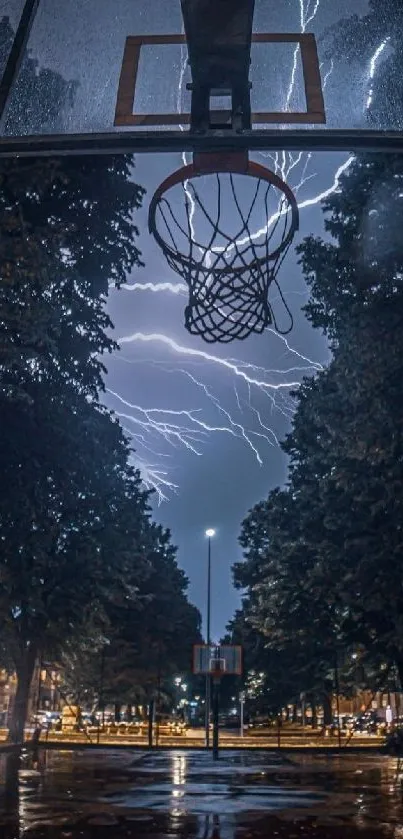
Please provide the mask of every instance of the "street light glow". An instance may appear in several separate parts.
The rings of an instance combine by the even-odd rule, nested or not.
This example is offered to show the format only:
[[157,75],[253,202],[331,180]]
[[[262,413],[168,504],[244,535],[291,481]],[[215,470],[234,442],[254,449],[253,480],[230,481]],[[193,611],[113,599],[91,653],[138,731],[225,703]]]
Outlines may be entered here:
[[209,538],[214,537],[215,533],[215,530],[211,528],[210,528],[205,531],[206,538],[207,537]]

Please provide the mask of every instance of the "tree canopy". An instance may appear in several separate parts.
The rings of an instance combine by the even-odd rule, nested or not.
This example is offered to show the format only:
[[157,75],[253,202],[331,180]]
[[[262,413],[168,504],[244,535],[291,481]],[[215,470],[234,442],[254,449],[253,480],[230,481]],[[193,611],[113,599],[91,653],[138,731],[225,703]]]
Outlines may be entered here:
[[78,700],[89,696],[94,704],[114,703],[118,708],[122,703],[146,705],[150,699],[166,691],[173,695],[173,675],[190,670],[192,644],[200,641],[200,613],[187,599],[188,580],[177,564],[175,556],[176,549],[171,545],[169,532],[156,525],[151,526],[152,541],[146,556],[148,564],[148,573],[139,581],[135,599],[109,603],[107,607],[109,629],[96,649],[89,646],[74,648],[66,655],[66,674],[67,688],[71,696]]
[[403,590],[402,586],[403,408],[400,383],[403,375],[403,249],[401,238],[403,160],[397,156],[358,157],[341,180],[339,191],[324,202],[326,240],[310,237],[299,248],[301,262],[311,295],[305,311],[315,327],[325,330],[331,340],[334,355],[328,368],[304,383],[295,395],[297,406],[292,429],[282,445],[289,458],[288,486],[272,491],[267,500],[255,506],[243,524],[241,538],[245,562],[234,567],[236,582],[248,592],[246,614],[249,622],[265,635],[268,649],[293,652],[294,689],[290,692],[290,701],[304,683],[316,691],[327,689],[335,666],[335,655],[345,664],[347,690],[352,656],[356,650],[372,673],[374,687],[384,672],[397,669],[403,685]]

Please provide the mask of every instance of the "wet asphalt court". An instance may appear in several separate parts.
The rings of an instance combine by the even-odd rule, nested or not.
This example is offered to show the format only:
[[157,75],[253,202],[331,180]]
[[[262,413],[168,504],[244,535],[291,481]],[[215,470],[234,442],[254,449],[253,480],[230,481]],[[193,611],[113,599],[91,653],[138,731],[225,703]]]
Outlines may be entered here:
[[[0,836],[4,839],[98,839],[185,837],[196,839],[292,839],[308,837],[315,839],[371,839],[387,837],[403,839],[403,777],[396,759],[374,754],[327,756],[262,752],[222,752],[218,762],[213,762],[210,754],[202,751],[141,752],[104,750],[106,751],[41,752],[38,769],[33,769],[27,760],[19,771],[19,798],[7,806],[3,796],[0,814]],[[2,755],[0,770],[4,781],[6,759]]]

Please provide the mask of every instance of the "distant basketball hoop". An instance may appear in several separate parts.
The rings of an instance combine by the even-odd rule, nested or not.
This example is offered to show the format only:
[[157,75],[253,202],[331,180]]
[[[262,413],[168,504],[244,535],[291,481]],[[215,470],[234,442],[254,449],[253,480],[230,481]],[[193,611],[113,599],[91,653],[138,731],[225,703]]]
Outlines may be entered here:
[[239,645],[224,645],[218,646],[203,644],[196,644],[193,649],[193,673],[197,675],[205,674],[209,674],[213,677],[218,678],[229,675],[242,675],[242,647]]
[[210,658],[210,675],[215,679],[221,679],[221,677],[225,675],[226,671],[226,663],[224,658],[215,658]]

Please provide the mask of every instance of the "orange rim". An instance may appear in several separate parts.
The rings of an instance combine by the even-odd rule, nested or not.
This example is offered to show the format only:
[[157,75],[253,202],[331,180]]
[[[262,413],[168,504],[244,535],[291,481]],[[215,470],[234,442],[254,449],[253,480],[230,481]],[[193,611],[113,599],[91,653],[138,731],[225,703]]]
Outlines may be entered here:
[[[161,198],[173,187],[188,180],[213,174],[227,173],[236,174],[260,179],[274,186],[286,196],[291,210],[291,226],[284,240],[277,249],[269,255],[269,260],[274,262],[290,243],[299,227],[299,212],[297,202],[293,192],[286,182],[273,172],[260,164],[248,160],[244,169],[240,164],[239,155],[225,155],[225,166],[220,168],[220,154],[211,155],[211,165],[206,169],[200,170],[194,162],[178,169],[165,179],[156,190],[150,202],[148,218],[149,231],[153,236],[163,251],[168,254],[174,259],[180,259],[184,264],[188,261],[188,257],[172,249],[159,233],[156,223],[156,211]],[[266,257],[262,257],[254,264],[262,264],[266,263]]]

